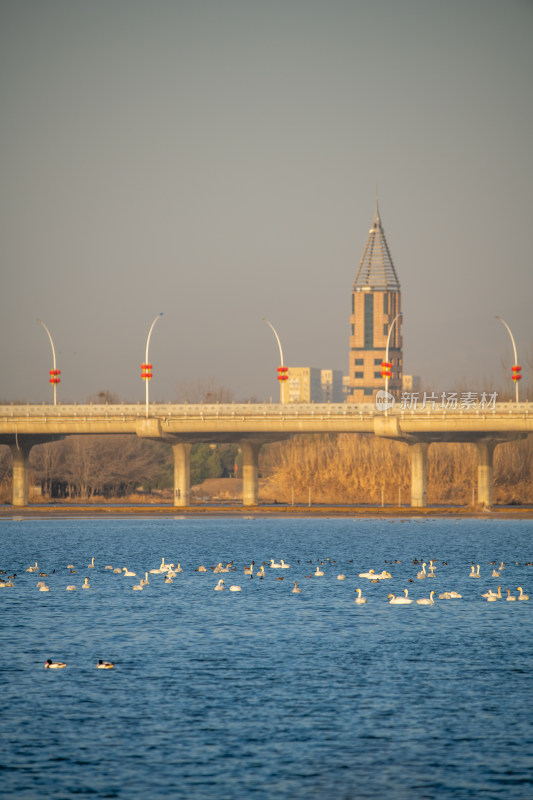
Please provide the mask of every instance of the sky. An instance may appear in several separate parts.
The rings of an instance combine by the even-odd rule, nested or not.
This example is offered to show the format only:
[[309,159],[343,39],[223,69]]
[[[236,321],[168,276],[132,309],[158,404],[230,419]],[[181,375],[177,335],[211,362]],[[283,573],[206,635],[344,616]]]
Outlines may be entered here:
[[278,346],[265,317],[278,331],[287,365],[348,370],[351,290],[372,222],[378,191],[381,218],[402,289],[404,372],[420,376],[429,390],[490,389],[502,382],[511,397],[512,340],[496,314],[510,324],[523,368],[522,398],[533,392],[532,260],[533,180],[533,0],[100,0],[0,0],[0,266],[0,401],[51,402],[52,348],[40,318],[52,333],[61,380],[58,400],[81,403],[105,390],[128,402],[145,401],[140,369],[152,320],[163,311],[150,338],[149,361],[154,365],[149,398],[162,402],[178,401],[185,387],[209,380],[232,391],[235,400],[277,400]]

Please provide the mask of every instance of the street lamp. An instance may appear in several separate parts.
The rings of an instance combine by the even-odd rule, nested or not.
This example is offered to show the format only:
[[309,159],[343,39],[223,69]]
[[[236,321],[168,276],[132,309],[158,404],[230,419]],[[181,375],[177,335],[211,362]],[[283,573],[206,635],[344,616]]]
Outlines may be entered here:
[[45,330],[48,335],[51,345],[52,349],[53,361],[53,369],[49,371],[50,377],[49,381],[53,386],[54,405],[58,404],[57,403],[57,385],[60,381],[59,375],[62,373],[57,369],[56,364],[56,357],[54,345],[52,337],[49,330],[45,324],[38,318],[35,320],[40,323]]
[[388,383],[389,379],[392,375],[392,365],[389,361],[389,348],[392,331],[395,324],[399,318],[403,316],[403,312],[399,312],[394,319],[391,324],[389,328],[386,346],[386,351],[385,360],[382,364],[382,374],[385,378],[385,392],[388,392]]
[[163,314],[161,311],[154,319],[152,323],[147,337],[145,357],[145,361],[141,366],[141,378],[145,381],[146,389],[146,417],[148,417],[149,409],[149,382],[152,377],[152,365],[148,362],[149,348],[149,343],[153,329],[156,323]]
[[512,374],[512,379],[515,383],[516,399],[517,404],[519,401],[519,381],[521,378],[521,368],[518,363],[517,355],[517,351],[515,341],[513,335],[509,326],[500,316],[496,315],[496,318],[505,326],[509,333],[511,339],[514,352],[514,364],[511,368]]
[[283,403],[284,402],[283,397],[284,396],[283,389],[283,382],[288,380],[288,368],[284,366],[283,354],[280,340],[278,335],[274,327],[266,318],[262,318],[269,326],[272,330],[276,338],[279,349],[280,357],[280,366],[277,370],[278,374],[278,379],[280,382],[280,402]]

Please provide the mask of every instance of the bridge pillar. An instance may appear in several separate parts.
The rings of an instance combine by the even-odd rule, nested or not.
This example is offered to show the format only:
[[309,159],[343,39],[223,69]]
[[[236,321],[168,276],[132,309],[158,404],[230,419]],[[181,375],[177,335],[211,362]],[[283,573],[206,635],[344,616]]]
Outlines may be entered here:
[[478,503],[489,509],[493,503],[493,452],[497,442],[491,441],[481,441],[475,442],[478,456]]
[[29,501],[29,458],[32,444],[23,443],[10,444],[10,448],[12,453],[12,470],[13,474],[12,483],[12,502],[13,506],[20,507],[27,506]]
[[172,445],[174,464],[174,497],[173,504],[177,507],[184,507],[190,505],[190,458],[191,444],[181,442]]
[[411,507],[426,507],[427,503],[427,455],[429,444],[426,442],[416,442],[410,446],[411,468]]
[[246,441],[240,441],[243,464],[243,506],[254,506],[258,504],[258,460],[261,443]]

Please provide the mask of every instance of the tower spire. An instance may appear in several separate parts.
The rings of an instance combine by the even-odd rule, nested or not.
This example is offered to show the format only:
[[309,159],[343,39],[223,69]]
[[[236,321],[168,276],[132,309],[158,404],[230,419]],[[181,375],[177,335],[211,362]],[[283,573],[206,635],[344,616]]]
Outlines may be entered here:
[[373,223],[369,233],[366,245],[353,286],[354,290],[365,288],[393,291],[400,291],[400,285],[384,232],[379,210],[379,199],[376,185],[376,208]]

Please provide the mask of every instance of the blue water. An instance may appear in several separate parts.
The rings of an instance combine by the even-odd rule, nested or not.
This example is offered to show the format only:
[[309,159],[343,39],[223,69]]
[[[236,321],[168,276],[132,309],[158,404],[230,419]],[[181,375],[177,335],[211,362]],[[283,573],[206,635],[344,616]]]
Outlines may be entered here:
[[[522,588],[533,595],[533,522],[500,520],[186,519],[0,520],[0,568],[17,575],[14,588],[0,589],[2,713],[0,786],[5,796],[19,798],[164,798],[310,798],[411,800],[429,798],[530,800],[533,796],[533,601],[487,603],[480,595],[489,588]],[[434,606],[390,606],[388,592],[401,593],[405,587],[413,599],[455,588],[462,600],[436,601]],[[156,574],[142,592],[131,588],[147,570],[158,567],[162,557],[184,569],[169,585]],[[267,569],[264,581],[243,576],[243,565],[273,559],[291,563],[290,570]],[[436,579],[417,580],[415,560],[437,559]],[[218,576],[194,571],[201,563],[208,567],[233,560],[238,571]],[[356,575],[371,568],[389,570],[394,578],[374,584]],[[37,591],[38,575],[24,571],[37,560],[51,592]],[[241,593],[212,591],[219,577],[242,586]],[[42,667],[47,658],[67,661],[67,668],[53,672]],[[135,579],[104,569],[107,564],[138,572]],[[99,658],[113,660],[116,669],[102,672],[94,668]],[[500,578],[491,578],[490,561],[507,564]],[[481,579],[468,579],[471,563],[481,564]],[[353,603],[358,585],[369,602],[361,607]],[[307,578],[323,560],[324,577]],[[294,579],[303,587],[301,595],[291,594]],[[92,589],[80,590],[87,575]],[[76,565],[76,576],[66,569],[68,563]],[[86,568],[94,555],[96,568]]]

